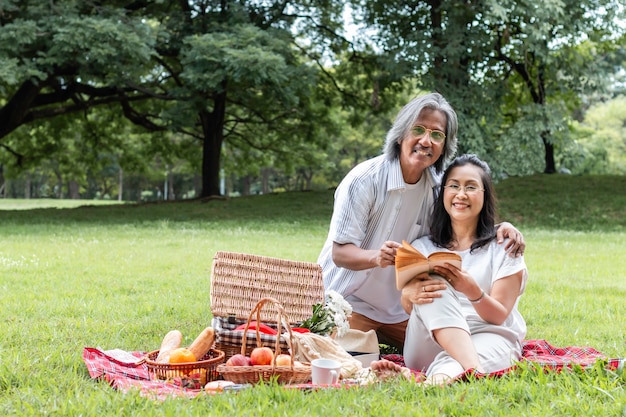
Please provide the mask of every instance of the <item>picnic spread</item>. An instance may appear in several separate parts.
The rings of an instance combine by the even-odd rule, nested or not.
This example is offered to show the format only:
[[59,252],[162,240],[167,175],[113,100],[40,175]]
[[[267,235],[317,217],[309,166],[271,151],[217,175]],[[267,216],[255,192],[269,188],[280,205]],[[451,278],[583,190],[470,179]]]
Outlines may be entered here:
[[[105,351],[99,348],[84,347],[82,357],[92,379],[107,381],[111,387],[122,392],[137,390],[144,396],[159,399],[164,399],[168,397],[194,397],[205,394],[204,389],[194,388],[187,388],[172,381],[156,380],[150,377],[147,365],[142,360],[146,352],[141,351],[125,352],[127,356],[123,359],[119,357],[119,352],[111,351]],[[551,345],[547,340],[526,340],[523,344],[523,361],[531,362],[548,370],[559,372],[566,371],[579,366],[583,369],[595,366],[596,362],[601,362],[606,369],[613,371],[624,365],[624,360],[617,358],[608,358],[594,348],[585,346],[576,346],[558,347]],[[325,389],[330,387],[319,387],[306,383],[304,384],[287,384],[284,388],[309,389]],[[493,374],[486,375],[486,377],[498,377],[514,372],[517,366],[512,367]],[[403,365],[402,355],[381,355],[381,357]],[[350,387],[358,385],[351,381],[338,384],[332,387]],[[460,381],[467,380],[467,375],[461,375],[456,379]]]
[[[403,356],[394,354],[380,355],[375,332],[360,332],[349,328],[346,321],[352,309],[337,293],[324,294],[320,265],[246,254],[218,252],[213,261],[210,298],[213,321],[186,347],[181,346],[182,334],[177,330],[171,330],[164,336],[159,349],[142,349],[131,351],[85,347],[81,356],[92,379],[106,381],[111,387],[122,392],[138,390],[141,395],[161,400],[171,397],[192,397],[240,391],[264,382],[278,383],[288,389],[322,389],[359,386],[371,382],[369,360],[383,358],[404,367]],[[530,362],[546,369],[559,372],[577,367],[584,369],[600,363],[608,370],[617,370],[624,366],[624,359],[608,358],[596,349],[586,346],[555,347],[545,340],[524,340],[521,362]],[[467,381],[475,377],[498,377],[515,371],[519,365],[513,364],[509,368],[489,374],[463,373],[452,381]],[[320,359],[335,364],[336,370],[312,368]],[[338,378],[321,383],[320,374],[336,372]],[[418,381],[424,375],[418,370],[409,370]]]

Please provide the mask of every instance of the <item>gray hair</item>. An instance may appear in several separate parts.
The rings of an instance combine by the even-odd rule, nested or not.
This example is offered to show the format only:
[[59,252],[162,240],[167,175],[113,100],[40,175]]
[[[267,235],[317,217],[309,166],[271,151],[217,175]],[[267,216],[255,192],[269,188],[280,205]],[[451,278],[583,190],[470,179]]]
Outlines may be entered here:
[[384,153],[389,160],[400,157],[400,144],[407,133],[413,126],[421,111],[426,108],[443,112],[447,116],[446,138],[443,152],[439,159],[435,162],[434,167],[438,173],[442,172],[446,163],[452,159],[457,149],[457,140],[458,122],[456,112],[442,95],[438,93],[430,93],[413,99],[401,109],[386,136],[386,140],[383,149]]

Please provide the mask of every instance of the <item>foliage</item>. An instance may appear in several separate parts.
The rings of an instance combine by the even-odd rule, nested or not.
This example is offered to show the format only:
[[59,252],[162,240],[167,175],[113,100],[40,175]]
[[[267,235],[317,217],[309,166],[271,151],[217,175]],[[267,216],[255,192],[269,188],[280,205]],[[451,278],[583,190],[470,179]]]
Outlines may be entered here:
[[[412,8],[395,1],[368,0],[352,2],[364,24],[376,31],[373,40],[381,54],[393,57],[408,74],[416,75],[422,89],[441,91],[459,112],[461,138],[459,145],[461,152],[474,152],[493,162],[495,172],[520,174],[555,171],[554,148],[561,149],[570,142],[568,124],[572,113],[579,109],[581,96],[594,92],[600,94],[613,86],[609,84],[618,72],[624,49],[624,26],[619,23],[626,13],[620,2],[613,0],[594,1],[548,0],[540,4],[509,1],[488,1],[480,3],[457,1],[416,2]],[[508,163],[498,164],[503,146],[507,151]],[[537,157],[537,146],[545,147],[543,162]]]
[[[542,141],[542,135],[547,126],[554,133],[555,143],[563,126],[562,125],[564,112],[556,106],[548,107],[532,103],[521,106],[517,109],[517,115],[522,116],[508,124],[502,124],[499,137],[493,140],[493,148],[486,158],[496,173],[502,176],[516,176],[531,175],[538,172],[542,172],[545,165],[545,150]],[[521,159],[520,155],[525,155]]]
[[626,174],[626,96],[622,95],[612,100],[600,103],[589,108],[581,124],[575,123],[574,128],[577,135],[576,145],[580,148],[582,154],[577,161],[572,161],[571,166],[572,173],[583,174]]
[[581,141],[572,118],[582,121],[590,104],[612,98],[623,89],[626,35],[620,21],[625,11],[616,0],[589,1],[549,0],[540,4],[490,0],[482,3],[455,1],[415,2],[412,8],[400,1],[354,0],[346,10],[363,29],[352,34],[344,26],[344,1],[186,1],[130,2],[118,0],[109,2],[0,2],[0,139],[0,163],[8,177],[36,170],[55,180],[56,196],[69,195],[62,184],[74,184],[84,196],[114,195],[115,170],[130,179],[145,175],[144,188],[177,176],[196,185],[177,186],[179,196],[206,196],[221,193],[220,177],[226,179],[227,190],[246,193],[334,187],[351,166],[378,153],[393,114],[417,92],[439,90],[450,100],[460,116],[460,152],[475,152],[490,162],[498,176],[520,175],[556,169],[556,161],[580,172],[623,172],[623,163],[614,150],[621,151],[614,135],[606,138],[614,145],[604,153],[603,147]]
[[311,332],[322,335],[330,335],[335,332],[340,337],[344,335],[350,328],[348,320],[352,313],[352,307],[344,299],[340,294],[335,291],[328,291],[325,302],[313,305],[312,316],[301,323],[299,327],[308,328]]
[[[3,45],[0,55],[8,64],[0,74],[0,85],[8,98],[0,104],[0,138],[4,138],[21,126],[39,120],[91,110],[96,105],[115,103],[127,119],[151,132],[176,132],[168,139],[188,137],[187,146],[200,150],[200,163],[193,167],[202,173],[202,196],[218,194],[222,145],[232,148],[230,166],[247,166],[251,173],[274,163],[289,173],[303,164],[310,166],[320,158],[295,157],[300,151],[324,146],[328,136],[321,127],[333,130],[328,114],[330,106],[320,104],[332,99],[332,94],[325,99],[321,94],[330,92],[314,56],[345,48],[338,33],[342,4],[334,1],[315,8],[309,1],[294,0],[289,2],[188,2],[170,1],[139,3],[109,2],[106,7],[82,2],[65,2],[61,5],[20,3],[0,5],[6,12],[0,35]],[[42,156],[5,139],[3,145],[22,167],[22,159],[42,160]],[[62,141],[61,132],[49,125],[48,137]],[[249,149],[258,149],[263,158],[247,158]],[[33,28],[41,28],[47,36],[42,36]],[[157,143],[160,136],[150,136]]]

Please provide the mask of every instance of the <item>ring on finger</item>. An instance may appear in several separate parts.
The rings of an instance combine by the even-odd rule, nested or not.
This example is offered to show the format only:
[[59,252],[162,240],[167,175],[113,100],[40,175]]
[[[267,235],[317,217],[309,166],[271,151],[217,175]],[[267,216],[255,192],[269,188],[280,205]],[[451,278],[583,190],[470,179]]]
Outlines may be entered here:
[[422,289],[425,294],[427,292],[425,288],[425,286],[423,286]]

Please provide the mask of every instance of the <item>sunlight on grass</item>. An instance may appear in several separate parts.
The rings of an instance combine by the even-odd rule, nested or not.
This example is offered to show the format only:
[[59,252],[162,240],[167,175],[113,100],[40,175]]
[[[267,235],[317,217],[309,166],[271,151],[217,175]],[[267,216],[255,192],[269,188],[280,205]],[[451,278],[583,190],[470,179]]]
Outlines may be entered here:
[[110,200],[81,200],[59,199],[0,199],[0,210],[26,210],[48,208],[55,208],[59,209],[70,208],[74,208],[84,206],[92,206],[113,205],[124,204],[126,203]]
[[[558,415],[626,415],[626,375],[599,369],[558,374],[525,367],[503,378],[426,388],[402,381],[354,389],[307,392],[264,386],[238,394],[159,402],[143,398],[137,393],[122,394],[105,383],[90,379],[80,355],[85,346],[147,351],[157,349],[166,332],[179,328],[187,345],[210,321],[210,276],[213,256],[218,249],[315,262],[326,237],[332,206],[332,192],[263,196],[205,203],[185,202],[143,205],[122,205],[43,209],[7,209],[0,199],[0,303],[2,307],[2,337],[0,344],[0,412],[4,415],[97,415],[110,410],[129,415],[261,415],[265,416],[338,414],[353,415]],[[584,217],[592,213],[623,213],[622,200],[590,195],[579,203],[587,208],[568,212],[558,223],[572,228],[555,228],[553,218],[531,217],[541,200],[504,202],[504,207],[514,207],[515,221],[527,240],[526,260],[530,277],[519,307],[528,324],[528,339],[545,339],[557,346],[592,346],[610,357],[626,357],[625,311],[626,285],[625,228],[614,229],[601,218],[594,227],[595,218]],[[556,193],[542,193],[554,214],[560,210],[551,195]],[[601,200],[602,211],[588,208]]]

